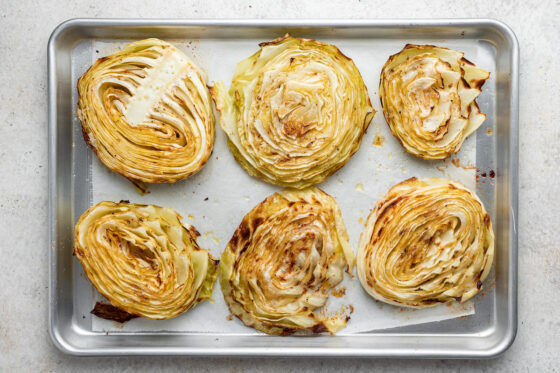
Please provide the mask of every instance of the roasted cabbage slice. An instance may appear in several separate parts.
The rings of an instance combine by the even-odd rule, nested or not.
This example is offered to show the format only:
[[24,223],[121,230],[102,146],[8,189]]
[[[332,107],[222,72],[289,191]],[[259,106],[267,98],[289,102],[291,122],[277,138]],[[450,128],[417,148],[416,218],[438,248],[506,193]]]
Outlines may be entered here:
[[326,303],[330,290],[342,281],[345,266],[349,272],[353,268],[354,255],[348,243],[348,237],[337,203],[331,196],[316,188],[302,190],[286,190],[273,194],[258,205],[245,216],[222,254],[218,272],[221,288],[231,313],[241,319],[244,324],[270,334],[288,335],[300,330],[306,330],[314,333],[327,332],[333,333],[346,326],[347,316],[321,316],[312,312]]
[[75,228],[74,253],[81,263],[87,276],[100,293],[106,297],[114,306],[133,315],[154,319],[167,319],[178,315],[202,301],[210,298],[217,273],[218,262],[207,251],[200,248],[196,242],[197,231],[192,227],[185,228],[181,223],[180,216],[173,209],[149,205],[132,204],[124,201],[117,203],[105,201],[93,206],[81,216]]
[[466,60],[461,52],[431,45],[409,45],[400,52],[390,57],[382,69],[379,92],[385,118],[393,134],[401,143],[408,152],[424,159],[443,159],[459,151],[466,137],[472,134],[485,121],[485,114],[481,113],[475,99],[481,92],[481,87],[489,77],[489,73]]
[[220,123],[229,140],[228,144],[235,158],[250,175],[269,183],[296,188],[302,188],[319,183],[344,165],[359,148],[363,136],[374,114],[365,85],[359,72],[353,61],[341,53],[335,46],[308,39],[301,39],[287,35],[270,42],[262,43],[258,52],[238,64],[228,94],[222,82],[216,82],[211,90],[212,96],[221,115]]
[[412,178],[392,187],[384,198],[379,201],[367,220],[365,229],[360,238],[357,259],[358,276],[363,287],[373,298],[391,304],[416,308],[428,307],[453,300],[464,302],[478,293],[491,268],[494,254],[494,236],[490,219],[482,203],[474,193],[458,183],[447,179],[432,178],[421,180]]
[[214,143],[214,118],[205,75],[187,56],[172,45],[157,39],[148,39],[129,44],[116,53],[97,60],[78,81],[78,116],[81,120],[84,139],[106,166],[132,180],[151,183],[174,182],[187,177],[199,171],[209,158]]

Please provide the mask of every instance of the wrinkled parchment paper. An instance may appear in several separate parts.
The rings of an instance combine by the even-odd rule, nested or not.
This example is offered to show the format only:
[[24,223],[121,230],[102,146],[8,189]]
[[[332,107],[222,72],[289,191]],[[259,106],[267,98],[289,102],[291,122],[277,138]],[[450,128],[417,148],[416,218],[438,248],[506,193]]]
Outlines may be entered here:
[[[446,161],[426,161],[409,155],[391,134],[382,114],[378,94],[379,74],[386,59],[404,46],[405,41],[374,41],[367,39],[323,40],[338,45],[342,52],[354,60],[360,71],[369,92],[372,104],[377,112],[362,142],[360,149],[345,166],[318,186],[338,200],[350,238],[350,244],[356,250],[359,237],[370,211],[391,186],[413,176],[420,178],[434,176],[447,177],[460,182],[475,190],[475,169],[476,153],[474,136],[466,140],[460,152]],[[226,145],[226,136],[217,125],[214,150],[210,160],[198,174],[174,184],[149,185],[149,194],[140,196],[129,181],[108,169],[94,156],[92,164],[92,202],[128,200],[132,202],[172,207],[183,216],[183,222],[194,225],[201,234],[197,242],[218,258],[244,215],[270,194],[280,189],[248,176],[235,161]],[[414,310],[396,307],[375,301],[362,289],[354,269],[353,278],[347,277],[338,287],[337,296],[331,296],[322,311],[331,314],[336,311],[350,316],[347,327],[336,334],[341,335],[437,321],[474,314],[474,305],[472,300],[463,304],[452,303],[422,310]],[[217,281],[211,302],[203,302],[184,314],[169,320],[153,320],[138,318],[122,324],[93,317],[92,331],[118,332],[158,331],[251,334],[261,333],[243,325],[237,318],[231,318]],[[245,39],[213,40],[170,40],[207,72],[209,82],[223,80],[228,88],[237,62],[257,52],[259,40]],[[120,49],[126,42],[93,41],[92,61]],[[477,62],[477,48],[466,40],[439,44],[464,51],[470,60]],[[104,298],[92,287],[94,303]]]

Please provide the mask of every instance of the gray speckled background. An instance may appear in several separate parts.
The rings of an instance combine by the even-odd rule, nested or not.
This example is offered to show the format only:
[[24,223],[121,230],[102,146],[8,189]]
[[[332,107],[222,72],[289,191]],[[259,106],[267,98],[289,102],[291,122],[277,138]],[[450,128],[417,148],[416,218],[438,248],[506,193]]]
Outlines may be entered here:
[[[455,1],[415,0],[385,1],[351,0],[271,1],[259,0],[213,1],[209,0],[121,1],[98,0],[94,2],[16,1],[0,0],[0,169],[3,176],[0,181],[0,371],[74,371],[78,370],[129,371],[185,370],[217,372],[260,371],[296,372],[303,371],[394,371],[560,371],[560,241],[558,237],[560,216],[557,210],[560,205],[560,90],[557,83],[560,79],[557,58],[558,51],[560,4],[557,0],[525,1]],[[320,18],[492,17],[504,21],[516,32],[521,48],[520,84],[520,179],[519,202],[519,331],[514,345],[499,358],[483,361],[431,360],[315,359],[149,358],[77,358],[63,355],[51,344],[47,329],[47,95],[46,48],[49,35],[57,24],[71,17],[275,18],[305,17]]]

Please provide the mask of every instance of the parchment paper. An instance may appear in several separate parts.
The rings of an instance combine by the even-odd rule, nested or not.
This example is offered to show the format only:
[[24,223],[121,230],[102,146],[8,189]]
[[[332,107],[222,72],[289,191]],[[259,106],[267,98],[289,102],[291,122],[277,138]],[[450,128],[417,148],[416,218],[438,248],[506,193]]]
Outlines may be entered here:
[[[335,40],[321,39],[339,46],[342,52],[354,60],[360,71],[368,89],[372,104],[377,112],[362,142],[360,149],[343,168],[318,186],[338,200],[350,238],[350,244],[356,250],[363,224],[377,200],[384,196],[391,186],[413,176],[420,178],[434,176],[447,177],[460,182],[474,190],[476,185],[474,165],[476,160],[475,136],[466,140],[460,152],[446,161],[427,161],[410,156],[392,135],[383,117],[378,96],[379,75],[383,64],[390,55],[399,51],[406,43],[397,40],[373,42],[367,39],[341,39]],[[194,225],[201,234],[197,242],[218,258],[244,215],[267,196],[280,189],[248,176],[236,162],[227,147],[225,134],[217,124],[214,149],[210,160],[198,174],[174,184],[149,185],[150,194],[140,196],[127,179],[107,169],[95,156],[92,163],[92,202],[128,200],[132,202],[172,207],[183,216],[183,222]],[[341,297],[331,296],[322,312],[342,312],[352,317],[346,327],[336,335],[341,335],[443,320],[474,314],[473,300],[462,304],[456,302],[422,310],[413,310],[391,306],[374,300],[361,288],[355,269],[353,279],[348,276],[338,288],[346,291]],[[204,302],[187,312],[172,319],[158,321],[140,318],[121,324],[93,317],[92,331],[118,332],[159,331],[251,334],[261,333],[244,326],[235,316],[232,321],[217,281],[213,293],[213,302]],[[237,62],[257,52],[259,40],[213,40],[171,41],[207,72],[209,81],[223,80],[228,88]],[[92,47],[92,61],[120,49],[126,42],[94,41]],[[442,42],[440,45],[465,51],[467,59],[477,62],[477,47],[466,41]],[[104,298],[92,287],[94,302]],[[375,138],[381,145],[373,145]]]

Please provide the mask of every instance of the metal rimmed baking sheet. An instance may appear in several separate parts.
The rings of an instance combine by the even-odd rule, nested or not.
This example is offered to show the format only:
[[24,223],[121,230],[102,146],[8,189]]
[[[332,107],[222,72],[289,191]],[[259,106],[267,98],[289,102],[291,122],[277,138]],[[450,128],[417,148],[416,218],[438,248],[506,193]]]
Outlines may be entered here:
[[[130,20],[89,20],[70,20],[55,29],[49,44],[50,202],[51,261],[50,266],[50,329],[55,343],[66,352],[85,355],[142,354],[318,356],[386,356],[465,357],[492,356],[506,349],[513,340],[516,327],[516,281],[517,259],[515,222],[517,207],[517,69],[518,49],[514,35],[504,24],[489,20],[413,20],[340,21],[324,20],[256,21]],[[388,43],[397,51],[407,42],[427,42],[445,45],[463,45],[482,50],[491,60],[493,66],[492,101],[484,103],[488,118],[484,128],[490,127],[495,135],[488,137],[484,131],[477,131],[476,139],[476,168],[495,170],[497,177],[491,182],[477,184],[477,191],[493,216],[497,239],[495,274],[495,286],[483,297],[478,297],[475,315],[471,317],[365,333],[330,336],[282,338],[239,333],[219,332],[157,331],[105,333],[92,330],[91,316],[85,311],[90,305],[92,294],[91,285],[80,276],[80,265],[71,257],[73,223],[92,201],[92,178],[88,165],[95,161],[76,138],[75,99],[75,76],[78,72],[79,55],[92,40],[130,40],[154,37],[170,40],[197,40],[201,42],[215,40],[254,44],[254,40],[268,40],[288,32],[300,36],[310,37],[335,43]],[[368,86],[372,101],[378,100],[376,87]],[[377,56],[381,65],[388,56]]]

